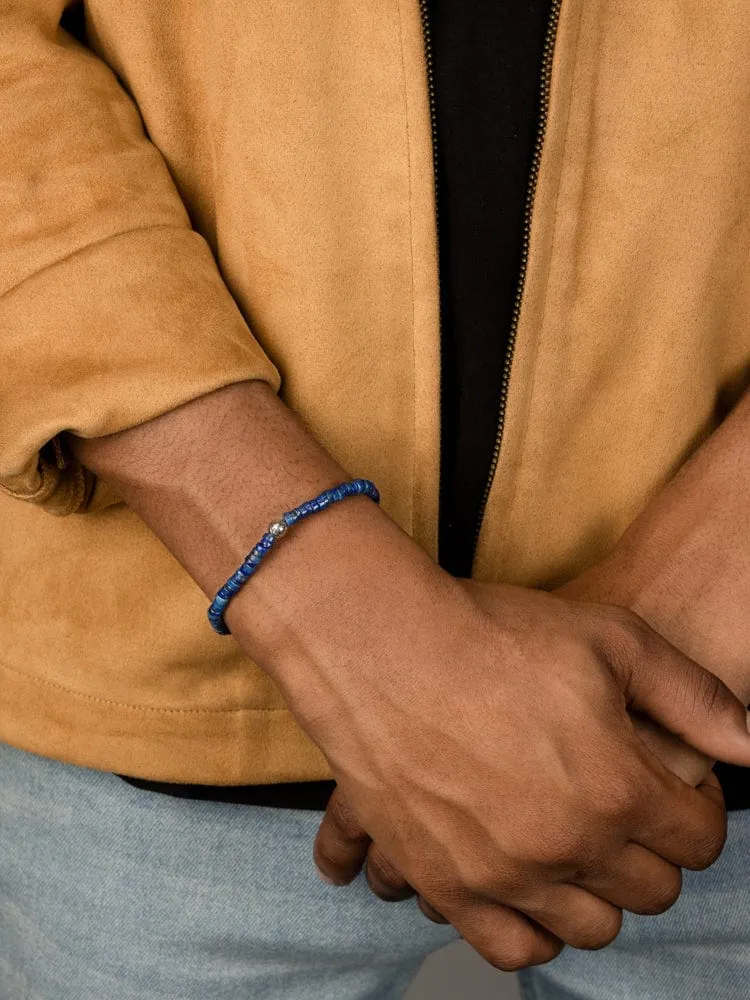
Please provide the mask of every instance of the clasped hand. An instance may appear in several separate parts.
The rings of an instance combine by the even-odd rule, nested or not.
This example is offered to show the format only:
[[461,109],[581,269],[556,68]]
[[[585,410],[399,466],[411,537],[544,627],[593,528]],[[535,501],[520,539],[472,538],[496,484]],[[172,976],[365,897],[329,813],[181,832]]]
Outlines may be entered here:
[[712,758],[750,765],[750,745],[744,708],[724,684],[663,639],[640,618],[625,609],[509,586],[455,579],[462,600],[446,602],[433,653],[420,676],[373,667],[367,707],[347,746],[325,748],[338,782],[314,846],[318,870],[339,885],[351,881],[364,864],[371,888],[384,899],[399,900],[416,893],[425,916],[452,924],[492,965],[508,971],[551,960],[566,943],[581,948],[601,948],[619,933],[623,909],[642,914],[660,914],[680,896],[681,868],[704,869],[719,856],[727,830],[722,793],[710,770]]

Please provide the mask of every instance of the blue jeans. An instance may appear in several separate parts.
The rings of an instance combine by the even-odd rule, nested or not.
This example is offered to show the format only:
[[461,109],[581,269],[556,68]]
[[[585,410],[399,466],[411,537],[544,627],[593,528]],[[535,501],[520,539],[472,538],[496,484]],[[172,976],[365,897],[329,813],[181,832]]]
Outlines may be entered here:
[[519,975],[525,1000],[748,1000],[750,996],[750,809],[730,813],[727,843],[718,861],[704,872],[684,872],[683,893],[671,909],[656,917],[625,914],[621,934],[609,947],[593,953],[568,948],[549,964],[526,970]]
[[0,1000],[389,1000],[402,997],[426,955],[459,936],[452,928],[427,921],[413,900],[387,904],[372,895],[362,875],[348,888],[330,887],[319,880],[312,862],[312,844],[322,813],[173,798],[136,788],[111,774],[67,765],[0,744]]
[[[383,1000],[402,997],[425,956],[458,937],[452,928],[430,923],[411,900],[391,905],[376,899],[361,876],[348,888],[338,889],[319,882],[310,855],[321,813],[170,798],[134,788],[110,774],[70,766],[0,744],[0,1000]],[[750,988],[750,811],[731,814],[728,843],[719,861],[704,873],[685,873],[684,892],[675,906],[659,917],[625,916],[623,931],[613,944],[598,953],[566,949],[553,963],[520,974],[527,1000],[749,1000]]]

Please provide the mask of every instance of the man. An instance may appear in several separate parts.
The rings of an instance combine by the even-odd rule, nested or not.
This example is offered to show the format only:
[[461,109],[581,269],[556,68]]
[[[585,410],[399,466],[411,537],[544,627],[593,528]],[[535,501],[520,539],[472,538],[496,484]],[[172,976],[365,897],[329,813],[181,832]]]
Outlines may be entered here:
[[[501,969],[547,963],[564,945],[596,949],[616,938],[623,913],[660,914],[680,895],[680,868],[705,869],[722,849],[726,818],[709,759],[750,765],[746,653],[747,336],[745,87],[736,72],[750,29],[743,7],[681,11],[601,2],[530,5],[517,30],[542,89],[538,130],[522,114],[531,76],[509,72],[530,151],[530,211],[516,215],[522,293],[498,367],[476,348],[465,304],[476,303],[485,349],[497,351],[491,268],[480,301],[460,276],[468,247],[450,226],[439,257],[460,275],[440,307],[433,152],[452,204],[465,205],[471,172],[439,167],[446,110],[431,46],[433,10],[411,3],[206,6],[86,3],[85,22],[63,22],[63,0],[37,0],[8,8],[3,25],[5,243],[2,312],[7,371],[0,441],[6,636],[0,718],[8,840],[2,964],[9,996],[399,996],[426,952],[460,933]],[[232,639],[210,633],[204,606],[280,513],[357,474],[374,480],[382,503],[354,496],[296,526],[226,609]],[[316,850],[323,873],[349,879],[367,853],[371,883],[385,895],[417,891],[426,922],[413,899],[389,908],[358,883],[344,892],[307,882],[318,812],[250,804],[329,794],[338,786]],[[474,420],[498,425],[463,470]],[[494,388],[498,410],[460,401]],[[501,40],[508,24],[473,20]],[[453,78],[472,70],[470,45]],[[156,796],[132,783],[193,797]],[[502,205],[523,203],[510,183]]]

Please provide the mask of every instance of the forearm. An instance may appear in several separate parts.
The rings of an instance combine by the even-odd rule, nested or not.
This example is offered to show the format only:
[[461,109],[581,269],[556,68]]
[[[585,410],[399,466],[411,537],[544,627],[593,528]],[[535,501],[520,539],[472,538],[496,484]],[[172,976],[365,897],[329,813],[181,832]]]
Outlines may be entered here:
[[[103,478],[148,525],[210,598],[279,514],[323,490],[362,472],[342,468],[265,382],[250,380],[207,394],[146,423],[107,437],[84,439],[69,435],[68,444],[82,463]],[[330,506],[324,514],[301,521],[267,557],[262,567],[231,601],[224,619],[246,652],[281,683],[288,679],[279,673],[303,659],[299,646],[337,632],[339,641],[347,641],[344,610],[347,601],[367,608],[378,589],[378,574],[391,581],[393,573],[409,576],[416,588],[433,573],[447,576],[368,496],[355,496]]]
[[[566,602],[535,591],[452,579],[367,496],[350,498],[296,526],[230,604],[227,622],[237,642],[278,682],[290,710],[324,755],[356,815],[403,876],[477,948],[505,939],[509,931],[526,939],[523,955],[535,955],[539,924],[555,934],[570,928],[568,900],[549,896],[571,870],[612,882],[623,869],[622,845],[634,840],[652,850],[665,839],[678,864],[701,868],[715,858],[724,827],[720,809],[680,788],[642,752],[624,711],[619,679],[625,673],[636,702],[701,745],[742,763],[750,759],[741,707],[727,695],[717,713],[705,704],[683,716],[660,692],[660,677],[689,674],[700,689],[699,670],[639,623],[613,609]],[[82,462],[105,478],[166,544],[208,595],[212,594],[275,516],[308,496],[347,477],[267,386],[239,385],[199,399],[110,439],[70,442]],[[486,915],[523,909],[529,899],[534,922],[490,927]],[[642,911],[652,888],[644,877],[623,904]],[[633,663],[650,665],[645,688],[634,674]],[[586,836],[569,836],[579,825]]]
[[716,432],[704,443],[629,528],[609,556],[562,590],[630,607],[670,641],[721,678],[746,703],[750,702],[750,394],[746,394]]

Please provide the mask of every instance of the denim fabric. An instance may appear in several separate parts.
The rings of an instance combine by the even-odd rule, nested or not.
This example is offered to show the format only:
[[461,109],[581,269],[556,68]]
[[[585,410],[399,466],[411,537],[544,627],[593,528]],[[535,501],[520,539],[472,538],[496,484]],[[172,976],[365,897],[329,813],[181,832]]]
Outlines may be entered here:
[[330,887],[318,880],[310,851],[322,813],[174,798],[135,788],[114,775],[64,764],[0,744],[0,1000],[304,1000],[383,1000],[401,997],[427,954],[459,937],[452,928],[429,922],[413,900],[389,904],[375,898],[361,875],[349,888]]
[[729,814],[729,831],[726,846],[718,861],[704,872],[684,872],[683,892],[672,908],[657,917],[625,914],[623,929],[613,944],[597,953],[566,949],[553,962],[520,973],[521,987],[526,1000],[747,1000],[750,996],[750,811],[745,810]]

